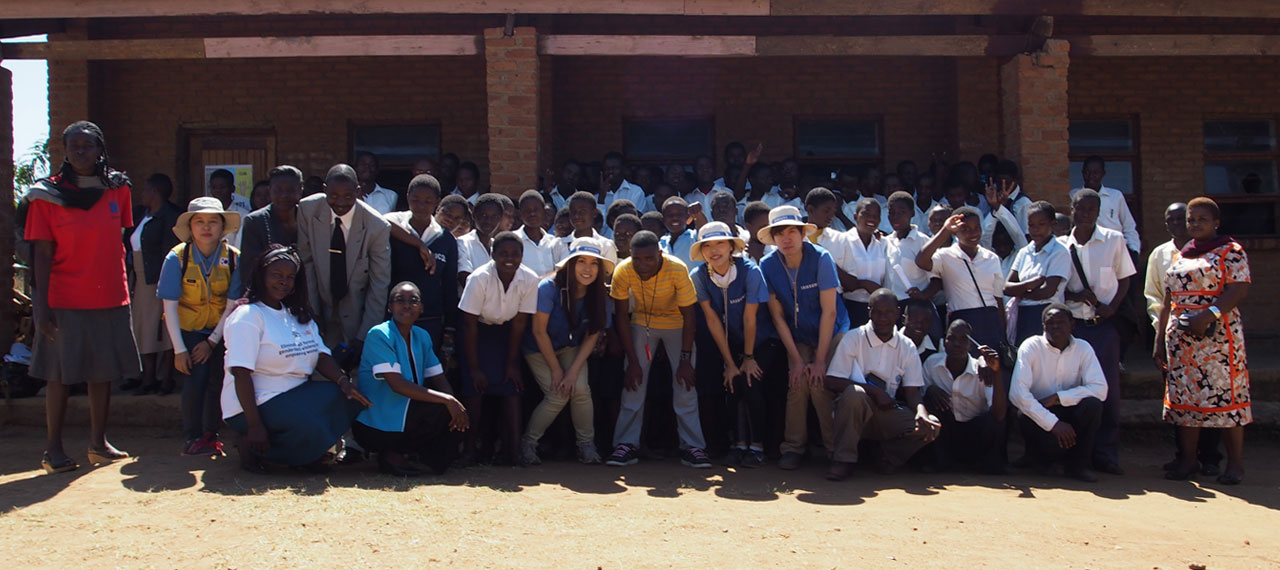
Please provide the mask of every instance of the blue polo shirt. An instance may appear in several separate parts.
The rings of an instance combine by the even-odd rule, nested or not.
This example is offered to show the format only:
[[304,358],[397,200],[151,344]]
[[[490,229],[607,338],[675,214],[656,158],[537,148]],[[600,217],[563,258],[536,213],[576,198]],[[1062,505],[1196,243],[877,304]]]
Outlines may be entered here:
[[[782,307],[785,322],[789,325],[794,342],[817,346],[818,342],[818,333],[821,316],[820,292],[830,289],[839,289],[839,282],[835,263],[828,251],[805,240],[802,247],[802,261],[797,271],[789,271],[784,265],[782,252],[778,249],[762,258],[761,266],[770,294],[776,297]],[[850,323],[844,304],[836,295],[836,319],[832,334],[842,334],[849,329]]]
[[697,240],[697,236],[695,231],[691,229],[686,229],[675,241],[674,247],[671,243],[672,236],[669,234],[665,235],[660,238],[660,250],[681,260],[690,269],[703,262],[692,262],[690,255],[691,247]]
[[[727,288],[721,288],[712,282],[710,265],[702,263],[690,273],[699,301],[707,301],[720,319],[719,327],[727,324],[730,347],[744,347],[744,318],[748,303],[759,304],[752,309],[757,311],[755,342],[757,346],[764,340],[777,337],[767,307],[769,292],[762,270],[752,260],[737,256],[734,260],[737,275]],[[708,326],[718,326],[709,321]]]
[[369,427],[388,432],[403,432],[410,399],[394,392],[386,381],[374,377],[386,372],[397,372],[407,381],[423,386],[426,379],[443,373],[443,368],[433,351],[430,336],[424,329],[415,326],[411,330],[413,357],[411,365],[409,354],[409,348],[393,321],[386,321],[371,328],[366,337],[357,377],[357,387],[370,401],[373,405],[362,410],[355,420]]
[[[548,314],[547,332],[554,350],[580,345],[587,335],[588,319],[585,313],[585,297],[574,301],[574,312],[577,322],[571,324],[567,310],[564,304],[564,296],[553,275],[540,282],[537,291],[537,312]],[[538,354],[539,350],[532,332],[531,322],[522,343],[522,353],[527,354]],[[611,323],[610,303],[606,298],[606,329]]]

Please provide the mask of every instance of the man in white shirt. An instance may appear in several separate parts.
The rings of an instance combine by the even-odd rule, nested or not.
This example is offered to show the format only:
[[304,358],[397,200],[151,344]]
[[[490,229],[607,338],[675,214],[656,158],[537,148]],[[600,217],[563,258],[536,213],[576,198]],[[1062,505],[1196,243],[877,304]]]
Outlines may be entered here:
[[370,206],[382,216],[395,210],[399,196],[393,191],[377,184],[377,178],[379,174],[379,161],[373,153],[363,151],[356,153],[355,167],[360,185],[361,193],[360,199]]
[[887,264],[889,269],[885,286],[892,290],[901,303],[913,298],[929,300],[923,293],[930,281],[930,274],[916,265],[915,258],[930,238],[911,222],[916,209],[914,197],[905,192],[895,192],[888,200],[887,218],[893,231],[885,237]]
[[520,237],[523,245],[522,265],[529,269],[541,280],[555,272],[555,265],[568,254],[567,248],[561,239],[543,230],[543,218],[546,214],[545,202],[541,194],[535,190],[527,190],[520,196],[517,212],[522,225],[516,232]]
[[[933,354],[922,365],[925,387],[924,402],[928,411],[940,419],[943,427],[937,450],[938,468],[945,469],[958,460],[983,472],[998,474],[1005,473],[1005,422],[1007,403],[1007,392],[1003,375],[999,373],[998,353],[991,347],[976,347],[970,339],[971,327],[962,318],[951,322],[944,339],[944,352]],[[982,360],[969,355],[975,349],[980,350]]]
[[[1172,239],[1155,247],[1148,258],[1144,291],[1146,303],[1146,312],[1154,327],[1158,327],[1159,314],[1165,297],[1165,273],[1177,258],[1181,249],[1191,239],[1187,229],[1186,220],[1187,208],[1185,203],[1176,202],[1169,205],[1165,211],[1165,222],[1167,230]],[[1217,476],[1223,456],[1219,450],[1220,430],[1201,427],[1197,455],[1202,475]],[[1180,455],[1175,455],[1175,459],[1165,466],[1167,472],[1182,464]]]
[[1108,398],[1108,386],[1097,358],[1089,345],[1072,336],[1071,310],[1064,305],[1055,303],[1047,307],[1042,315],[1045,334],[1028,338],[1019,349],[1009,395],[1010,402],[1022,412],[1022,430],[1029,457],[1043,470],[1060,457],[1063,461],[1066,475],[1085,482],[1097,482],[1097,476],[1089,468],[1096,437],[1101,425],[1103,404]]
[[1120,337],[1115,324],[1117,313],[1130,287],[1130,279],[1136,272],[1122,235],[1097,225],[1098,211],[1101,201],[1097,193],[1085,187],[1072,198],[1072,214],[1074,227],[1065,244],[1073,259],[1073,267],[1064,297],[1075,321],[1075,336],[1087,342],[1092,346],[1104,373],[1110,396],[1106,401],[1094,451],[1094,469],[1108,473],[1121,475],[1123,471],[1119,464],[1120,364],[1122,353]]
[[1078,192],[1084,189],[1090,189],[1099,194],[1101,200],[1097,225],[1123,234],[1127,248],[1136,254],[1141,251],[1141,243],[1135,220],[1128,206],[1122,191],[1104,186],[1101,181],[1105,175],[1105,161],[1096,155],[1086,158],[1082,166],[1083,187],[1071,190],[1070,195],[1073,199]]
[[597,206],[602,217],[606,214],[609,206],[617,199],[626,199],[630,201],[643,213],[650,204],[644,191],[639,187],[627,181],[624,176],[625,168],[623,155],[615,151],[611,151],[603,157],[601,176],[602,180],[597,198]]
[[[882,288],[873,293],[870,300],[870,322],[845,334],[834,352],[825,381],[826,388],[837,394],[834,409],[834,444],[831,464],[826,476],[830,480],[843,480],[851,474],[853,464],[858,461],[859,443],[864,439],[880,441],[882,454],[877,471],[889,473],[904,464],[922,447],[936,438],[942,426],[936,418],[929,414],[922,402],[923,375],[915,344],[895,329],[900,313],[894,292]],[[900,388],[907,407],[900,406],[894,398]]]
[[[251,204],[248,198],[236,192],[235,177],[231,170],[219,169],[211,173],[208,182],[208,195],[218,198],[225,211],[239,212],[242,218],[252,212]],[[226,237],[229,244],[236,248],[240,248],[243,226]]]

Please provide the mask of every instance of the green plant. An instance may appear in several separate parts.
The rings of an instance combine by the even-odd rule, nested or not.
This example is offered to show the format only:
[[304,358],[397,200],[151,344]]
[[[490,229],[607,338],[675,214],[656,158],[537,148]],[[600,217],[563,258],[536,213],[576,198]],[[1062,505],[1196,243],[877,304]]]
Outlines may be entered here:
[[35,181],[48,175],[50,167],[50,161],[48,149],[48,140],[32,146],[20,162],[15,163],[14,174],[14,184],[15,190],[24,190],[32,185]]

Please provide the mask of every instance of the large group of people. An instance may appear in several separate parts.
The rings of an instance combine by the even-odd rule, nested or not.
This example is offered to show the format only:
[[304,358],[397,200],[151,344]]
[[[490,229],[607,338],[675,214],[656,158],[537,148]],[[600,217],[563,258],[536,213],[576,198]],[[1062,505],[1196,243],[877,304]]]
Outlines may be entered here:
[[[24,239],[32,244],[34,341],[31,376],[45,380],[48,437],[41,466],[51,474],[78,468],[61,439],[71,386],[87,382],[91,416],[90,463],[128,458],[105,437],[112,382],[126,380],[141,392],[171,392],[181,378],[183,455],[220,455],[233,430],[242,468],[261,473],[280,465],[316,471],[374,456],[381,471],[406,476],[480,464],[536,465],[546,456],[619,466],[673,454],[687,467],[798,467],[807,460],[826,461],[828,479],[843,480],[860,468],[888,474],[909,465],[928,470],[962,468],[1000,474],[1016,466],[1096,482],[1099,473],[1123,475],[1119,439],[1121,357],[1147,318],[1156,331],[1154,355],[1168,382],[1163,417],[1174,426],[1178,450],[1165,469],[1170,480],[1213,474],[1225,485],[1243,480],[1243,426],[1252,421],[1240,310],[1251,276],[1241,244],[1217,232],[1221,211],[1208,197],[1171,205],[1165,215],[1171,240],[1151,250],[1143,296],[1132,283],[1142,245],[1122,192],[1103,185],[1105,162],[1088,158],[1066,215],[1021,188],[1017,164],[994,157],[921,169],[906,160],[889,174],[870,164],[841,168],[825,187],[802,179],[797,161],[762,162],[762,147],[726,146],[722,179],[707,155],[688,165],[628,167],[622,154],[610,152],[598,163],[567,162],[534,190],[479,189],[479,168],[450,154],[419,161],[404,192],[379,186],[379,159],[366,152],[312,180],[292,165],[274,167],[249,199],[234,193],[229,172],[212,172],[207,192],[180,209],[172,205],[173,183],[164,173],[148,176],[135,202],[130,180],[110,163],[104,133],[83,120],[62,132],[66,156],[59,171],[32,187],[19,204]],[[1020,434],[1026,454],[1011,461],[1008,438]]]

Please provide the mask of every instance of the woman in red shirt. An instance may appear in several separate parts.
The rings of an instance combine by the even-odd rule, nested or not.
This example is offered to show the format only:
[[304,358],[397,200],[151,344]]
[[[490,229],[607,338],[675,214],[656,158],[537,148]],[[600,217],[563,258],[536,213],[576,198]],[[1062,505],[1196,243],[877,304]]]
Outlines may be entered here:
[[41,467],[50,473],[74,470],[79,465],[63,451],[61,432],[70,387],[87,381],[90,400],[91,439],[87,454],[91,463],[105,463],[129,457],[108,442],[105,435],[112,381],[140,374],[140,363],[132,331],[121,232],[132,225],[130,181],[123,173],[110,168],[103,132],[96,124],[82,121],[71,124],[61,135],[67,155],[58,173],[35,184],[23,199],[25,238],[33,243],[34,286],[33,309],[36,331],[30,375],[46,381],[47,441]]

